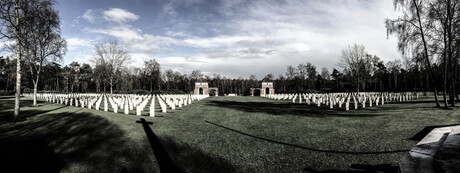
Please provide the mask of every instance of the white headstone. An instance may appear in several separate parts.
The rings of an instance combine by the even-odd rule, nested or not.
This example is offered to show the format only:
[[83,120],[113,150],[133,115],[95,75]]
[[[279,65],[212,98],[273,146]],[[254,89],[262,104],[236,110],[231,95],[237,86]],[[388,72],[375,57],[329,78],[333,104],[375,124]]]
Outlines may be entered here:
[[129,114],[129,108],[128,103],[126,103],[124,109],[124,114]]
[[156,117],[155,116],[155,97],[153,97],[152,100],[150,108],[149,107],[150,111],[148,112],[150,112],[150,116]]
[[106,97],[104,95],[104,111],[108,111],[108,105]]
[[141,114],[141,106],[136,106],[136,115],[140,116]]

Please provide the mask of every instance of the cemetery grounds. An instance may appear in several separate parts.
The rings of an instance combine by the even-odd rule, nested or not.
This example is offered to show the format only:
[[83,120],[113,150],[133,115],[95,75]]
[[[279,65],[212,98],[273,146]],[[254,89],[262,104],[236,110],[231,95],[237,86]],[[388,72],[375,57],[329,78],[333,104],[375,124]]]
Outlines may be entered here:
[[[135,111],[129,115],[71,106],[39,100],[39,107],[32,107],[32,99],[23,97],[21,101],[21,111],[22,121],[11,123],[7,117],[13,114],[14,96],[1,96],[0,101],[0,156],[3,169],[13,168],[17,170],[48,170],[48,172],[159,172],[168,160],[181,172],[345,172],[349,171],[368,172],[397,172],[397,162],[419,141],[435,127],[458,124],[459,109],[439,109],[434,107],[434,97],[425,97],[400,103],[388,103],[374,107],[347,111],[294,103],[289,100],[275,100],[259,97],[210,97],[162,114],[157,104],[155,117],[135,115]],[[147,123],[139,123],[142,117]]]

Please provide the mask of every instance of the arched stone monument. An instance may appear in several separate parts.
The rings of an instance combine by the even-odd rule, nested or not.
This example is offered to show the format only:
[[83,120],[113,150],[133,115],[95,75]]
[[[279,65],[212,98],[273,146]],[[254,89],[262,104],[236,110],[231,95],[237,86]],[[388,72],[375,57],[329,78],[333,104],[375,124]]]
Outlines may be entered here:
[[194,95],[208,95],[211,93],[208,91],[213,91],[215,92],[215,96],[217,96],[219,95],[218,88],[210,88],[208,84],[203,78],[199,78],[195,84]]
[[264,78],[261,82],[261,88],[251,88],[250,93],[251,91],[251,96],[254,96],[254,91],[256,90],[260,90],[260,96],[264,96],[270,94],[275,94],[275,91],[273,82],[268,79],[269,78]]
[[201,79],[198,79],[195,83],[194,95],[208,95],[209,93],[209,89],[208,82],[206,82],[203,78],[199,78]]

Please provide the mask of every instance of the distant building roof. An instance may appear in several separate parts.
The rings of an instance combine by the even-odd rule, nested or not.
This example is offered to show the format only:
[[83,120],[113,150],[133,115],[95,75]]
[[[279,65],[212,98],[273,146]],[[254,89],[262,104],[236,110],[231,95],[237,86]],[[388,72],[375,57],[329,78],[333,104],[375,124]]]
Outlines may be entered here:
[[267,77],[266,77],[260,82],[273,82]]
[[197,82],[208,82],[203,78],[202,77],[198,79]]

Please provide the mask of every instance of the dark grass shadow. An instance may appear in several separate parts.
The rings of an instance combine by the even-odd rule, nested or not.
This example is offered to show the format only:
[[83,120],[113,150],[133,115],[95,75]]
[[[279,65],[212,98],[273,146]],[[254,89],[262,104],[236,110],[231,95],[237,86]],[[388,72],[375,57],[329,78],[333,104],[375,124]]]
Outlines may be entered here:
[[437,128],[445,127],[456,126],[460,124],[452,124],[450,125],[443,125],[431,126],[427,126],[420,131],[416,134],[407,140],[417,141],[420,141],[429,133],[434,129]]
[[355,164],[354,164],[350,167],[358,170],[362,170],[364,172],[371,172],[388,173],[394,173],[398,172],[398,168],[399,167],[388,164],[376,165]]
[[[27,121],[13,123],[6,125],[0,125],[0,141],[9,145],[20,145],[26,141],[34,141],[38,139],[42,142],[31,142],[26,145],[31,150],[30,153],[39,153],[44,152],[49,153],[50,149],[54,152],[67,163],[62,169],[68,172],[74,172],[78,170],[88,172],[120,172],[125,169],[129,172],[154,172],[155,168],[151,160],[153,158],[144,152],[145,148],[136,148],[140,146],[131,141],[128,141],[124,136],[124,132],[119,126],[100,116],[94,115],[91,113],[79,113],[75,112],[54,113],[41,114],[27,119]],[[6,155],[0,154],[1,160],[9,159]],[[15,148],[11,153],[18,153],[21,148]],[[22,166],[28,166],[26,162],[20,162]],[[0,172],[8,171],[0,166]],[[60,167],[49,167],[55,169]],[[74,166],[77,162],[79,166]],[[37,162],[41,162],[40,161],[33,159]]]
[[249,102],[227,101],[218,101],[214,100],[207,103],[210,106],[214,106],[233,109],[241,111],[250,112],[260,112],[269,114],[274,115],[292,115],[314,117],[339,116],[346,117],[367,117],[382,116],[385,114],[368,114],[356,112],[347,112],[340,110],[336,110],[338,108],[330,109],[325,106],[318,107],[312,104],[312,105],[293,103],[286,102],[284,103],[262,102]]
[[321,171],[311,168],[304,168],[302,172],[309,173],[355,173],[396,173],[398,172],[398,168],[397,166],[393,166],[389,164],[375,165],[356,164],[352,164],[350,168],[352,170],[321,170]]
[[412,100],[400,102],[389,102],[384,104],[418,104],[427,103],[431,103],[435,104],[435,100],[434,99],[432,100],[422,100],[418,99],[420,100]]
[[[12,99],[0,98],[0,123],[4,122],[8,122],[12,121],[12,116],[14,109],[14,99]],[[20,117],[25,118],[29,116],[35,115],[37,114],[49,112],[48,110],[43,111],[39,110],[25,110],[27,111],[20,110]],[[26,99],[28,100],[21,99],[20,103],[21,107],[21,108],[26,107],[32,106],[33,102],[33,100]],[[45,101],[41,100],[37,100],[37,104],[42,104],[46,103]]]
[[[2,95],[1,97],[0,95],[0,99],[14,99],[15,97],[15,95]],[[21,98],[22,98],[22,97],[21,96]]]
[[[443,104],[443,100],[439,100],[440,106],[441,107],[436,107],[436,103],[434,99],[432,100],[412,100],[400,102],[393,102],[385,103],[386,105],[390,105],[392,106],[387,106],[382,108],[382,109],[387,110],[391,110],[395,108],[398,108],[399,110],[410,109],[415,109],[413,108],[422,109],[435,109],[450,110],[454,110],[458,108],[459,108],[459,106],[451,107],[450,106],[446,109]],[[404,105],[404,107],[398,106],[396,105]]]
[[135,122],[140,123],[141,123],[149,141],[151,147],[156,157],[161,172],[169,172],[173,173],[175,172],[179,172],[179,171],[171,159],[158,138],[152,130],[149,125],[154,123],[150,122],[148,122],[143,118],[142,118],[138,121]]
[[[180,143],[175,141],[172,137],[168,136],[164,136],[160,138],[165,147],[169,151],[171,158],[177,163],[181,163],[177,165],[181,172],[241,172],[225,159],[217,156],[213,156],[205,152],[198,148],[192,146],[186,143]],[[253,170],[248,172],[254,172]]]
[[29,140],[10,142],[4,141],[0,142],[0,161],[1,165],[0,169],[4,170],[8,170],[16,172],[59,172],[63,168],[66,163],[65,161],[41,140],[37,139],[29,139]]
[[[0,110],[11,109],[13,109],[15,104],[14,99],[16,97],[10,97],[4,98],[6,97],[0,97]],[[33,100],[31,99],[24,99],[24,97],[21,97],[20,102],[21,107],[26,106],[32,106],[33,102]],[[37,104],[39,104],[48,103],[45,100],[37,99]]]
[[242,135],[272,143],[293,147],[297,148],[311,151],[327,153],[338,154],[344,154],[359,155],[378,154],[398,153],[401,152],[407,152],[410,150],[403,150],[383,151],[379,151],[361,152],[343,151],[329,150],[317,149],[298,145],[274,140],[262,137],[257,136],[250,134],[237,130],[214,123],[213,122],[205,121],[207,123],[235,132]]
[[[20,120],[18,121],[23,121],[27,120],[27,118],[38,115],[43,114],[57,110],[67,107],[63,105],[63,106],[58,107],[53,109],[41,110],[37,109],[25,110],[20,110],[20,117],[19,115]],[[9,123],[12,122],[12,117],[13,111],[6,111],[8,112],[4,112],[0,113],[0,125],[5,123]]]

